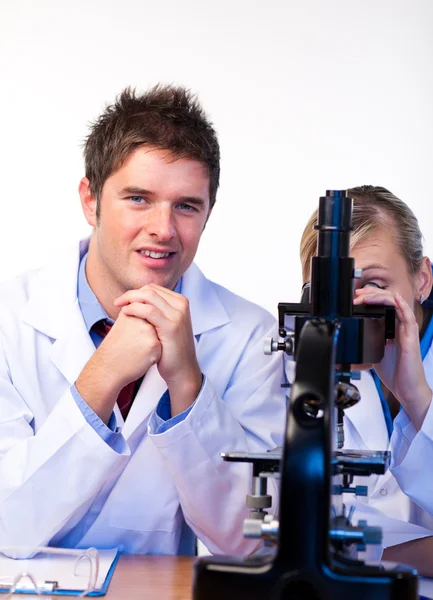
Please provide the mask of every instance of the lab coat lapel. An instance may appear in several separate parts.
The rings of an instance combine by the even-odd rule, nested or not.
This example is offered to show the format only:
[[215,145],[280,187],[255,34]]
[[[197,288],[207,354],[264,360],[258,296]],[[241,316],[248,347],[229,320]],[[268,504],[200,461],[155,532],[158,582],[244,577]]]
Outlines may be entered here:
[[227,323],[231,320],[216,290],[216,286],[206,279],[197,266],[193,263],[185,273],[182,279],[182,293],[189,301],[192,323],[193,333],[196,338],[205,332],[219,327]]
[[60,254],[56,261],[36,273],[29,285],[29,299],[23,317],[24,321],[38,331],[54,340],[50,352],[51,359],[70,384],[74,382],[94,351],[94,345],[87,331],[79,306],[77,296],[77,276],[80,259],[87,250],[88,241],[84,240],[79,246]]
[[65,377],[71,385],[75,382],[85,365],[91,357],[95,350],[95,347],[88,332],[79,308],[78,300],[65,316],[68,327],[63,330],[52,346],[50,355],[53,362],[59,370]]

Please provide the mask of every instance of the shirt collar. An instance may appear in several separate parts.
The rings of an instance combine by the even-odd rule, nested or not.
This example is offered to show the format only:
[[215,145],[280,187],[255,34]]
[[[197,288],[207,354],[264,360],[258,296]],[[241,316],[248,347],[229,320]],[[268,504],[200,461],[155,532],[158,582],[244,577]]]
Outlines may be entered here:
[[[80,262],[79,268],[77,288],[77,294],[79,306],[87,329],[89,332],[95,323],[104,319],[112,324],[113,320],[109,318],[90,286],[87,279],[86,272],[87,252],[82,258]],[[182,276],[178,281],[174,289],[175,293],[181,293],[182,285]]]
[[111,324],[113,321],[108,316],[89,285],[85,271],[88,253],[86,253],[82,258],[80,262],[78,277],[78,284],[77,293],[79,306],[87,329],[89,332],[95,323],[106,318]]

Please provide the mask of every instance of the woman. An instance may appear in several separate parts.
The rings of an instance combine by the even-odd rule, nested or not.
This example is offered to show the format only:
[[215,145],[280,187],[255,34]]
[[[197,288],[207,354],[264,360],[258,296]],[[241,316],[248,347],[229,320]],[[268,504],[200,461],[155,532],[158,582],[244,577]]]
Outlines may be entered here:
[[[362,268],[362,278],[355,283],[354,305],[382,304],[394,306],[396,311],[396,338],[387,342],[384,357],[380,363],[363,372],[358,387],[361,393],[361,402],[347,411],[345,417],[345,447],[376,450],[390,449],[392,453],[391,471],[382,476],[357,482],[369,485],[368,506],[356,501],[358,519],[366,518],[371,525],[378,524],[384,528],[384,558],[409,562],[418,568],[420,573],[433,577],[433,538],[424,536],[433,535],[433,478],[426,470],[427,462],[433,462],[433,409],[432,405],[433,373],[433,278],[430,260],[423,255],[422,237],[416,217],[404,202],[383,187],[361,186],[347,191],[353,202],[353,233],[351,237],[351,255],[354,259],[356,268]],[[310,261],[316,252],[316,232],[313,228],[317,221],[317,210],[309,220],[301,240],[300,250],[304,282],[310,280]]]

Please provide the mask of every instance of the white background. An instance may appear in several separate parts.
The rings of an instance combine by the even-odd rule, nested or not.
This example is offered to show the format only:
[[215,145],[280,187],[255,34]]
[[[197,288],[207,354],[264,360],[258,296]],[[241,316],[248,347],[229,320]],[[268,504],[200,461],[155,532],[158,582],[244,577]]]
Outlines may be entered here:
[[0,162],[1,166],[0,279],[46,262],[52,253],[89,232],[80,209],[76,185],[83,173],[81,147],[87,126],[127,84],[143,90],[159,81],[185,85],[198,93],[219,134],[222,152],[222,181],[215,209],[204,235],[196,260],[207,276],[276,313],[277,301],[298,301],[300,285],[298,246],[303,226],[326,189],[372,184],[385,186],[406,201],[417,214],[426,238],[426,252],[433,255],[431,184],[433,148],[433,0],[195,0],[69,0],[0,0]]

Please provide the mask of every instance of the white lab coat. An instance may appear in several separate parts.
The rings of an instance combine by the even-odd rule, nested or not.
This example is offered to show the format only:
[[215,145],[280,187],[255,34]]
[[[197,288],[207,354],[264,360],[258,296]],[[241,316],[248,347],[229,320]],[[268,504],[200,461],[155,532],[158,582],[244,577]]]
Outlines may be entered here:
[[[381,525],[384,533],[383,547],[397,544],[413,539],[433,534],[433,488],[432,477],[428,469],[433,460],[433,403],[428,412],[421,429],[417,434],[405,411],[401,410],[394,420],[393,434],[389,440],[379,395],[372,376],[364,371],[360,381],[354,381],[361,393],[361,401],[346,411],[344,419],[345,437],[345,448],[350,448],[391,451],[391,467],[384,475],[365,478],[355,478],[354,484],[368,485],[369,495],[367,499],[359,498],[356,502],[355,520],[364,518],[372,525]],[[431,346],[423,362],[428,383],[433,390],[433,350]],[[377,557],[378,551],[371,546],[369,556]],[[345,494],[345,502],[350,505],[353,501]]]
[[[261,308],[208,281],[194,264],[184,274],[181,291],[189,299],[198,360],[206,379],[201,392],[187,418],[164,433],[156,434],[157,422],[154,408],[167,388],[154,365],[145,376],[125,424],[116,406],[116,417],[125,441],[123,451],[118,453],[109,447],[86,421],[69,390],[94,350],[77,302],[77,276],[79,261],[88,244],[82,241],[79,253],[77,247],[61,256],[52,265],[24,275],[0,286],[0,545],[38,546],[47,544],[120,548],[122,552],[176,554],[184,520],[213,553],[248,554],[257,544],[242,537],[243,520],[248,514],[244,500],[251,487],[250,465],[222,461],[220,451],[263,451],[281,444],[285,420],[285,395],[281,387],[284,366],[280,352],[270,357],[263,354],[263,339],[277,330],[274,318]],[[275,482],[270,481],[270,492],[276,494]]]
[[[433,478],[426,467],[433,462],[433,403],[418,434],[403,409],[394,421],[394,429],[390,441],[388,434],[380,398],[372,376],[369,372],[362,372],[360,381],[353,381],[360,391],[361,399],[359,403],[345,411],[344,422],[345,441],[343,449],[376,450],[390,450],[392,455],[391,468],[383,475],[373,475],[369,477],[355,477],[353,485],[368,485],[368,497],[355,497],[351,494],[343,494],[343,501],[347,509],[354,504],[355,510],[352,522],[356,525],[358,521],[364,519],[372,526],[381,526],[383,533],[383,545],[370,545],[362,556],[369,559],[379,559],[383,548],[433,534]],[[431,346],[423,362],[428,383],[433,390],[433,349]],[[286,363],[286,371],[289,381],[294,381],[296,365],[290,358]]]

